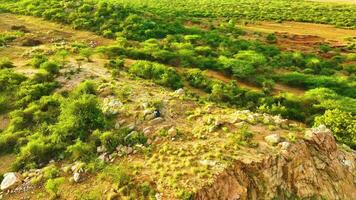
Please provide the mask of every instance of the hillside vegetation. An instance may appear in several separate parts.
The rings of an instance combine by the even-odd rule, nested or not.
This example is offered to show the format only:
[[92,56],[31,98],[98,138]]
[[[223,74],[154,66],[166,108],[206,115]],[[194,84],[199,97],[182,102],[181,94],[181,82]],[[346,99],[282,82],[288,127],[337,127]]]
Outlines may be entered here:
[[[311,22],[329,24],[351,29],[356,28],[356,6],[349,4],[332,4],[301,1],[206,0],[196,1],[170,1],[136,0],[130,1],[38,0],[0,1],[0,104],[0,160],[4,157],[7,163],[0,172],[4,174],[4,181],[15,180],[11,186],[0,184],[6,193],[0,193],[0,198],[19,199],[26,197],[37,199],[55,198],[72,199],[186,199],[253,199],[257,196],[264,199],[332,198],[349,199],[353,196],[356,137],[356,38],[345,38],[339,43],[332,41],[301,43],[288,50],[284,48],[284,41],[306,37],[277,33],[252,32],[241,28],[241,24],[262,20]],[[318,183],[322,183],[324,187],[318,191]],[[222,184],[224,179],[228,179],[230,184]],[[303,51],[304,45],[308,46],[308,51]]]

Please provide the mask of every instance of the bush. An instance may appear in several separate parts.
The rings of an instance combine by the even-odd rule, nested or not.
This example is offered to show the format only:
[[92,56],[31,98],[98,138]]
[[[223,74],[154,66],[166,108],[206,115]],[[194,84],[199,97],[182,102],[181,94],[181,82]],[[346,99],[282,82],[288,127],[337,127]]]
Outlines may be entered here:
[[272,43],[276,43],[277,42],[277,38],[275,33],[271,33],[267,35],[266,38],[267,42]]
[[180,88],[184,85],[181,78],[178,74],[172,67],[168,67],[160,64],[146,61],[137,61],[137,62],[133,64],[129,70],[130,73],[145,79],[151,79],[158,84],[176,89]]
[[53,199],[56,199],[59,195],[59,186],[63,184],[65,180],[62,176],[61,178],[51,179],[47,180],[47,182],[45,183],[45,187],[46,191],[52,196],[49,198]]
[[80,160],[87,161],[92,160],[90,159],[94,157],[95,147],[96,146],[89,144],[91,143],[85,143],[80,140],[80,139],[76,139],[78,140],[74,144],[67,147],[66,151],[73,160]]
[[327,127],[332,130],[337,141],[344,143],[350,146],[351,148],[356,149],[356,117],[349,113],[336,109],[332,110],[328,110],[321,116],[317,116],[315,119],[315,124],[313,125],[317,126],[321,124],[323,124]]
[[47,61],[45,62],[40,65],[40,69],[44,69],[45,70],[51,74],[58,74],[59,72],[59,68],[60,68],[58,64],[54,62],[50,61]]
[[132,146],[136,144],[141,144],[145,145],[147,141],[147,137],[141,132],[133,131],[127,135],[124,139],[126,145],[130,145]]
[[128,170],[121,166],[107,166],[103,171],[101,174],[101,177],[108,179],[113,182],[117,183],[118,184],[118,188],[120,188],[124,186],[129,184],[131,180],[129,175],[127,171]]
[[59,117],[59,122],[55,125],[54,129],[54,133],[56,138],[55,140],[64,141],[72,141],[78,139],[78,138],[83,141],[86,141],[90,135],[92,131],[105,127],[105,120],[104,115],[99,107],[98,101],[94,95],[85,94],[79,97],[66,99],[61,106],[61,113]]
[[51,159],[55,158],[56,150],[55,151],[55,146],[47,141],[42,137],[40,137],[40,138],[29,141],[26,146],[22,147],[20,153],[13,164],[13,168],[17,170],[25,168],[27,169],[36,168],[40,165],[38,164],[48,163]]
[[15,67],[12,62],[8,59],[7,58],[3,58],[1,59],[0,60],[0,70],[2,69],[11,68]]
[[42,64],[48,61],[48,58],[46,56],[39,54],[35,54],[30,63],[33,67],[38,68],[42,65],[40,64]]
[[14,88],[19,86],[22,82],[26,80],[26,77],[13,71],[9,69],[2,69],[4,70],[0,70],[0,92],[7,91],[14,89]]
[[9,104],[9,102],[8,97],[4,96],[0,96],[0,114],[4,113],[8,108]]
[[129,133],[124,133],[124,131],[114,132],[106,131],[108,132],[105,132],[100,135],[100,139],[101,143],[109,152],[113,152],[119,144],[123,144],[124,142],[124,137]]

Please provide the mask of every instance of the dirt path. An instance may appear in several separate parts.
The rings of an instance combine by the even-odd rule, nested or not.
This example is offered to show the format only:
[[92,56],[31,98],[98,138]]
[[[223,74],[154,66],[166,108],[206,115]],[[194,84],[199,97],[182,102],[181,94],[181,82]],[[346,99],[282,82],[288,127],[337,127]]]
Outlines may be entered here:
[[83,42],[88,42],[94,45],[103,45],[112,44],[114,40],[107,39],[97,35],[91,32],[78,30],[75,30],[69,26],[51,22],[43,20],[39,18],[28,16],[17,15],[6,13],[4,14],[0,14],[0,31],[6,31],[11,30],[11,26],[25,26],[29,31],[31,33],[35,36],[41,38],[41,41],[45,43],[48,42],[53,42],[57,40],[63,40]]
[[346,38],[352,38],[356,37],[356,30],[336,28],[336,27],[330,25],[316,24],[311,23],[291,22],[276,23],[272,22],[259,22],[255,24],[248,24],[244,26],[240,26],[243,28],[252,31],[256,31],[269,33],[276,32],[282,33],[283,32],[290,34],[302,35],[309,36],[317,36],[324,39],[329,42],[336,43],[345,44],[347,43]]

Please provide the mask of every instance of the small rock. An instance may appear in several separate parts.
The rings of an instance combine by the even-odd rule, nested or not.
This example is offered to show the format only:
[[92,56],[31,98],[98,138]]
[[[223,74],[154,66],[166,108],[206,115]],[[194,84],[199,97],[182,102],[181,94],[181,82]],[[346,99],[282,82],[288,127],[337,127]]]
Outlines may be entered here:
[[0,189],[3,190],[8,190],[16,186],[21,183],[21,178],[20,174],[14,172],[4,173],[4,178],[1,183]]
[[145,127],[147,128],[143,129],[143,132],[145,136],[146,136],[150,135],[151,131],[151,127]]
[[143,112],[144,117],[145,116],[149,115],[153,113],[153,110],[151,109],[145,109]]
[[275,145],[279,143],[281,139],[279,135],[277,134],[273,134],[266,136],[265,139],[266,142],[271,145]]
[[114,192],[110,192],[110,194],[109,192],[106,199],[109,200],[113,200],[118,199],[120,195],[118,193]]
[[186,94],[185,93],[184,89],[180,88],[181,89],[177,89],[174,93],[181,96],[182,95]]
[[167,132],[170,137],[175,137],[177,134],[177,129],[175,127],[171,127]]
[[290,143],[288,142],[282,142],[277,145],[280,146],[281,150],[288,150],[290,146]]
[[131,154],[133,152],[133,148],[131,147],[127,147],[126,152],[127,154]]
[[208,160],[200,160],[199,163],[203,165],[210,166],[215,166],[216,165],[216,161]]
[[108,161],[107,154],[108,153],[104,153],[102,154],[97,158],[100,160],[104,162],[107,162]]
[[133,123],[132,123],[128,125],[127,128],[132,131],[133,130],[135,129],[136,125]]
[[74,172],[73,178],[74,182],[78,183],[80,180],[80,173],[76,172],[75,174]]
[[82,172],[83,170],[83,168],[85,164],[81,162],[77,162],[71,167],[71,171],[74,172]]
[[161,117],[158,117],[150,121],[154,124],[159,123],[160,123],[165,120]]
[[156,200],[162,200],[162,193],[156,193],[155,196]]
[[120,123],[117,122],[117,124],[116,122],[114,128],[116,129],[120,129],[121,126]]
[[148,145],[151,145],[152,144],[152,140],[150,139],[148,139],[147,142]]
[[351,160],[343,160],[343,164],[351,169],[353,169],[353,164]]
[[100,146],[98,147],[97,148],[97,152],[99,153],[103,153],[107,151],[108,150],[104,147],[106,146]]

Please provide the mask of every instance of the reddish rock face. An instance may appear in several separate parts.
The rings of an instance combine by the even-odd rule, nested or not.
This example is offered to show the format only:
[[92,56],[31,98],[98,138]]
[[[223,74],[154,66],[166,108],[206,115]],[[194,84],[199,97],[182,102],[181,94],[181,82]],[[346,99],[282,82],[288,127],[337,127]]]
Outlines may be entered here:
[[302,198],[313,197],[323,197],[327,199],[355,199],[356,195],[355,184],[355,154],[338,149],[331,131],[323,127],[320,127],[309,130],[309,138],[290,145],[288,149],[280,150],[278,154],[268,156],[259,162],[246,163],[239,161],[233,166],[217,176],[213,184],[198,191],[195,197],[199,200],[213,200],[262,199],[271,199],[275,198],[282,199],[289,197],[297,196]]

